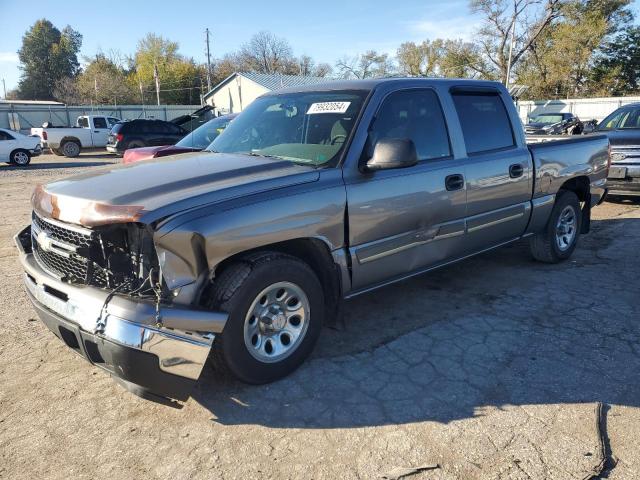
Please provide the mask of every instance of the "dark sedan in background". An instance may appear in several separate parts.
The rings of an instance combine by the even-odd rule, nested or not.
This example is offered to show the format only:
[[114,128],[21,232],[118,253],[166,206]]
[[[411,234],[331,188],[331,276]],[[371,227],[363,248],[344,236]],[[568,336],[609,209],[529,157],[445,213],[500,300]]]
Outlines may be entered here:
[[230,114],[215,118],[202,125],[187,135],[174,145],[167,145],[129,149],[125,151],[123,158],[123,163],[132,163],[143,160],[203,150],[219,135],[238,114]]
[[584,128],[583,124],[578,117],[571,113],[561,113],[543,113],[531,116],[528,123],[524,125],[525,135],[562,135],[581,134]]
[[623,106],[616,110],[608,116],[595,128],[594,133],[608,135],[611,147],[611,158],[612,162],[607,181],[607,186],[609,190],[609,195],[632,196],[640,196],[640,102]]
[[109,152],[122,155],[127,149],[151,146],[156,146],[173,145],[185,136],[189,132],[182,127],[173,123],[161,120],[145,119],[138,119],[119,123],[113,126],[108,138],[106,148]]

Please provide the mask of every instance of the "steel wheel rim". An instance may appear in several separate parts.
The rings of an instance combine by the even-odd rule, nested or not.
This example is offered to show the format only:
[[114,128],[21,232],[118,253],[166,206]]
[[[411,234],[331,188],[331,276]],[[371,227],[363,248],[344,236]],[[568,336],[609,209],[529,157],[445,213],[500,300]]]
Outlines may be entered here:
[[262,363],[274,363],[289,357],[299,346],[305,337],[308,327],[310,315],[310,307],[308,297],[298,285],[290,282],[278,282],[267,287],[256,296],[248,310],[244,324],[244,339],[246,348],[253,357]]
[[64,145],[63,151],[64,150],[65,155],[74,155],[80,152],[79,151],[78,145],[72,142],[69,142]]
[[29,156],[24,152],[16,152],[14,155],[14,162],[19,165],[23,165],[27,164],[29,160]]
[[556,243],[560,251],[567,251],[572,245],[575,239],[577,231],[577,214],[573,206],[567,205],[562,211],[559,217],[556,228]]

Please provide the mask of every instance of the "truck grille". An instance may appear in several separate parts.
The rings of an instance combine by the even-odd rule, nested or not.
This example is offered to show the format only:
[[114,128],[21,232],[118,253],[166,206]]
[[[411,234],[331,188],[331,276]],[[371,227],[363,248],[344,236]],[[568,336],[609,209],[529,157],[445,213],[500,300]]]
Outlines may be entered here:
[[89,284],[101,287],[107,287],[106,276],[100,267],[90,260],[92,251],[98,251],[99,245],[97,235],[90,231],[78,228],[67,227],[43,219],[34,212],[32,216],[32,248],[36,261],[46,270],[62,280],[80,284]]

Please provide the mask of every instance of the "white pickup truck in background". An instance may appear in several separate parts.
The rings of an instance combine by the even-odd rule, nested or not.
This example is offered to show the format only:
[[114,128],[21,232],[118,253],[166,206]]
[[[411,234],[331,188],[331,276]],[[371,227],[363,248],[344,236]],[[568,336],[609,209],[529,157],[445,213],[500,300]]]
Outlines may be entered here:
[[60,127],[46,126],[46,124],[41,128],[31,128],[31,134],[41,137],[43,147],[49,147],[54,154],[67,157],[77,157],[80,153],[82,149],[93,148],[102,148],[106,146],[109,133],[112,127],[121,120],[117,118],[113,117],[93,115],[87,116],[78,116],[75,127]]

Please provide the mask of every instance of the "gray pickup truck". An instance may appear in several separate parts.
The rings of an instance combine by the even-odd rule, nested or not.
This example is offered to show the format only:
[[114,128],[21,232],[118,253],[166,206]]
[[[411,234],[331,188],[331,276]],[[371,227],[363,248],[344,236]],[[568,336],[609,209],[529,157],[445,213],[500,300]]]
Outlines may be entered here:
[[32,224],[16,235],[27,291],[41,319],[61,340],[92,363],[107,370],[130,390],[147,397],[186,400],[206,361],[246,382],[258,384],[281,378],[299,366],[311,352],[324,324],[335,321],[341,301],[526,237],[536,260],[554,263],[570,257],[581,233],[588,232],[591,208],[603,200],[609,163],[608,138],[592,136],[528,146],[512,100],[500,83],[467,80],[383,79],[339,82],[287,90],[257,98],[205,151],[104,169],[38,187],[33,194]]

